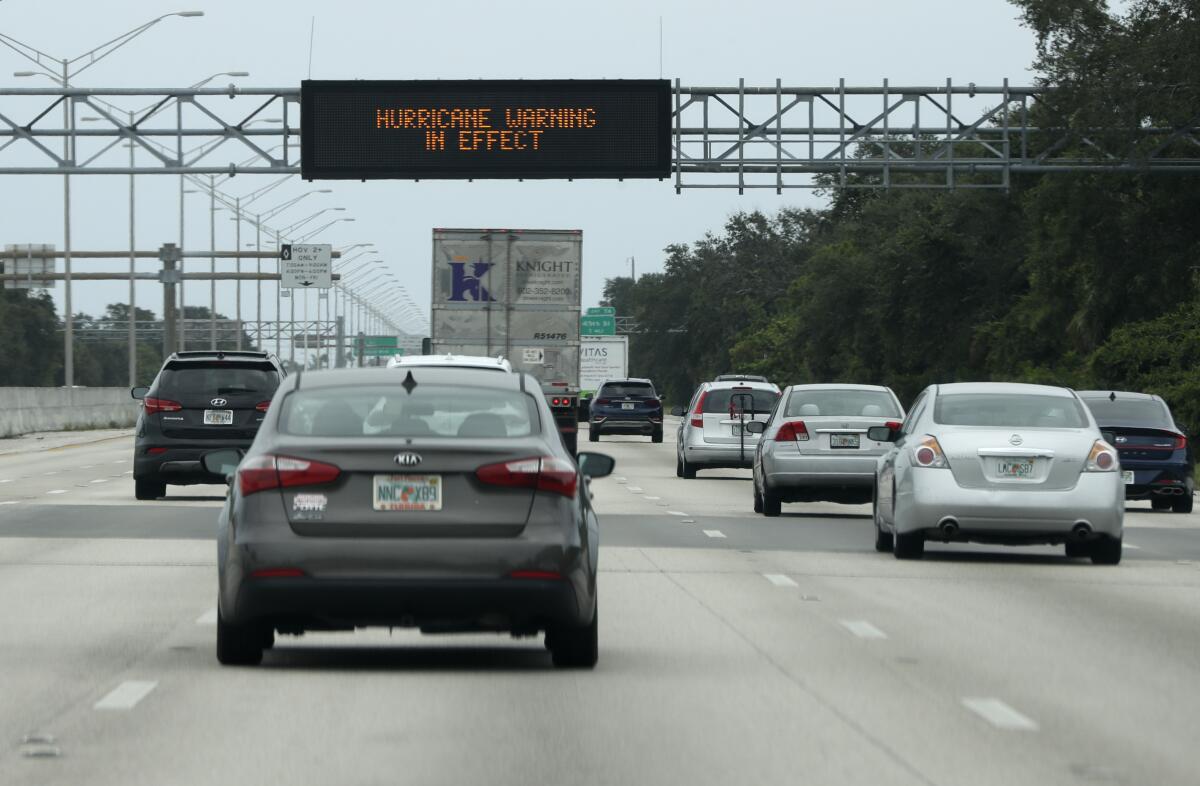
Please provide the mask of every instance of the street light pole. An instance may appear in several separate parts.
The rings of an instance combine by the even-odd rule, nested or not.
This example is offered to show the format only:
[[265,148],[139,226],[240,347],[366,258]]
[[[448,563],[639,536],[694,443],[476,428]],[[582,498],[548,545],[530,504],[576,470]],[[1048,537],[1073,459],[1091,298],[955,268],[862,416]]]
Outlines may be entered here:
[[[129,349],[128,366],[129,386],[133,389],[137,384],[137,377],[136,284],[136,262],[135,251],[136,247],[135,226],[135,176],[132,171],[135,165],[135,145],[131,139],[128,143],[131,173],[129,177],[129,247],[130,251],[129,264],[130,273],[129,288],[129,331],[128,335]],[[133,111],[129,115],[130,126],[133,126]]]
[[[210,258],[210,271],[213,275],[210,285],[210,350],[217,350],[216,299],[215,217],[216,211],[215,184],[211,185],[210,192],[210,250],[212,254]],[[210,175],[210,181],[216,179]]]

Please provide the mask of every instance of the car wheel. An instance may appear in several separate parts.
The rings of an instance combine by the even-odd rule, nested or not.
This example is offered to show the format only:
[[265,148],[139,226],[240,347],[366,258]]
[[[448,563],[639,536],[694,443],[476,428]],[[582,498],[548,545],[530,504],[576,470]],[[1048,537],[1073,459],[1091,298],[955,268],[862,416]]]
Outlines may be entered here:
[[225,622],[218,609],[216,648],[218,661],[224,665],[256,665],[261,662],[267,639],[261,626],[249,625],[236,625]]
[[663,434],[662,430],[655,430],[652,434],[651,439],[652,443],[663,443]]
[[1193,497],[1189,492],[1184,495],[1176,498],[1172,502],[1172,511],[1176,513],[1191,513],[1193,510]]
[[156,478],[135,478],[135,498],[138,500],[153,500],[164,496],[166,492],[166,483]]
[[1093,564],[1102,565],[1116,565],[1120,563],[1122,555],[1122,537],[1101,536],[1098,540],[1093,543],[1090,554]]
[[676,477],[683,478],[683,462],[681,457],[677,453]]
[[1152,508],[1154,510],[1170,510],[1173,506],[1173,501],[1165,498],[1157,497],[1151,500]]
[[898,559],[919,559],[923,557],[925,542],[924,536],[922,532],[907,533],[898,533],[893,534],[893,554]]
[[589,430],[589,441],[594,442],[598,442],[600,434],[598,429],[592,426]]
[[763,499],[759,491],[756,483],[752,481],[753,493],[753,511],[756,513],[763,513],[764,508],[763,503]]
[[697,470],[695,466],[688,463],[685,458],[680,458],[682,473],[682,477],[686,479],[695,479]]
[[782,500],[780,495],[772,491],[764,484],[762,495],[762,513],[768,517],[776,517],[781,515],[782,505]]
[[1065,554],[1067,558],[1084,558],[1091,556],[1091,544],[1087,542],[1069,541],[1064,544]]
[[878,510],[877,504],[873,498],[873,519],[875,531],[875,551],[883,553],[892,552],[894,548],[893,541],[893,536],[891,532],[885,532],[882,527]]
[[551,652],[552,660],[555,666],[561,668],[594,668],[598,659],[598,605],[590,624],[581,627],[567,626],[556,627],[553,631],[547,633],[547,647]]

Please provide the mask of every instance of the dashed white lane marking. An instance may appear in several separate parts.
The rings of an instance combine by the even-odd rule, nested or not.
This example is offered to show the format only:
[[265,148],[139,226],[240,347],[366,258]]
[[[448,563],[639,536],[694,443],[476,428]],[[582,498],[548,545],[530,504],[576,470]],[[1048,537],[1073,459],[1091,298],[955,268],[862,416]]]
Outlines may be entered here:
[[95,479],[90,481],[91,484],[97,484],[104,483],[108,482],[108,479],[104,478],[100,478],[102,479]]
[[93,468],[94,465],[81,465],[81,466],[77,468],[81,469],[88,469]]
[[1036,731],[1039,727],[1035,721],[1019,712],[998,698],[984,697],[968,697],[962,699],[963,705],[983,718],[996,728],[1007,730]]
[[11,505],[18,504],[20,500],[8,500],[4,501],[0,501],[0,505]]
[[661,497],[657,496],[650,496],[648,495],[644,497],[646,500],[655,501],[661,500]]
[[643,493],[643,489],[640,487],[631,486],[627,486],[627,490],[632,493]]
[[766,579],[775,586],[784,587],[798,587],[798,584],[788,576],[781,574],[763,574]]
[[218,613],[216,608],[213,608],[206,611],[195,620],[196,625],[214,625],[217,623]]
[[128,470],[122,473],[124,475],[132,475],[133,473],[133,471],[132,470]]
[[133,708],[157,686],[157,681],[138,681],[132,680],[124,682],[114,689],[95,704],[93,708],[97,710],[128,710]]
[[127,463],[127,459],[120,459],[111,463],[116,464],[118,465]]
[[59,474],[59,472],[57,471],[51,471],[43,473],[43,476],[51,476]]
[[681,523],[685,523],[689,524],[691,523],[695,523],[695,519],[687,518],[681,520]]
[[13,482],[12,481],[12,479],[0,479],[0,484]]
[[864,620],[840,620],[839,623],[851,633],[859,638],[868,639],[884,639],[888,638],[884,632],[869,622]]
[[55,490],[50,490],[45,493],[48,495],[54,495],[67,493],[68,490],[64,489],[53,489]]
[[680,511],[668,510],[668,514],[675,516],[686,517],[688,514],[685,512]]
[[1124,543],[1123,548],[1136,550],[1140,550],[1142,548],[1137,545],[1129,543]]
[[726,535],[719,530],[703,530],[703,532],[706,536],[710,538],[714,538],[725,539]]

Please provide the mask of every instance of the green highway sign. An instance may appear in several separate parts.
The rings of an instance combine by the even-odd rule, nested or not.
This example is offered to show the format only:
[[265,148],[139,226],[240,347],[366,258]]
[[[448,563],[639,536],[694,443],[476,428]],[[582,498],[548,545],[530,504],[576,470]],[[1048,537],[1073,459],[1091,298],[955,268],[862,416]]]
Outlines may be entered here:
[[363,356],[389,356],[403,353],[398,349],[396,336],[388,336],[363,336]]
[[615,316],[616,311],[615,307],[589,307],[586,313],[589,316]]
[[580,329],[581,335],[590,335],[594,336],[599,335],[615,335],[616,331],[615,316],[610,314],[605,315],[586,315],[581,318]]

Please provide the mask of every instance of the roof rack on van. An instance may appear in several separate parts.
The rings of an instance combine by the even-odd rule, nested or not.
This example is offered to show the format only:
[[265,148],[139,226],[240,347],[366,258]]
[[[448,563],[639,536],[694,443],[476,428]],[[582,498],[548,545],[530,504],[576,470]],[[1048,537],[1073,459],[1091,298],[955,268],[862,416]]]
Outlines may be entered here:
[[266,358],[270,357],[269,353],[265,351],[239,350],[191,350],[173,352],[171,357],[183,359],[186,358],[211,357],[215,356],[219,358],[228,356],[233,357],[241,357]]

